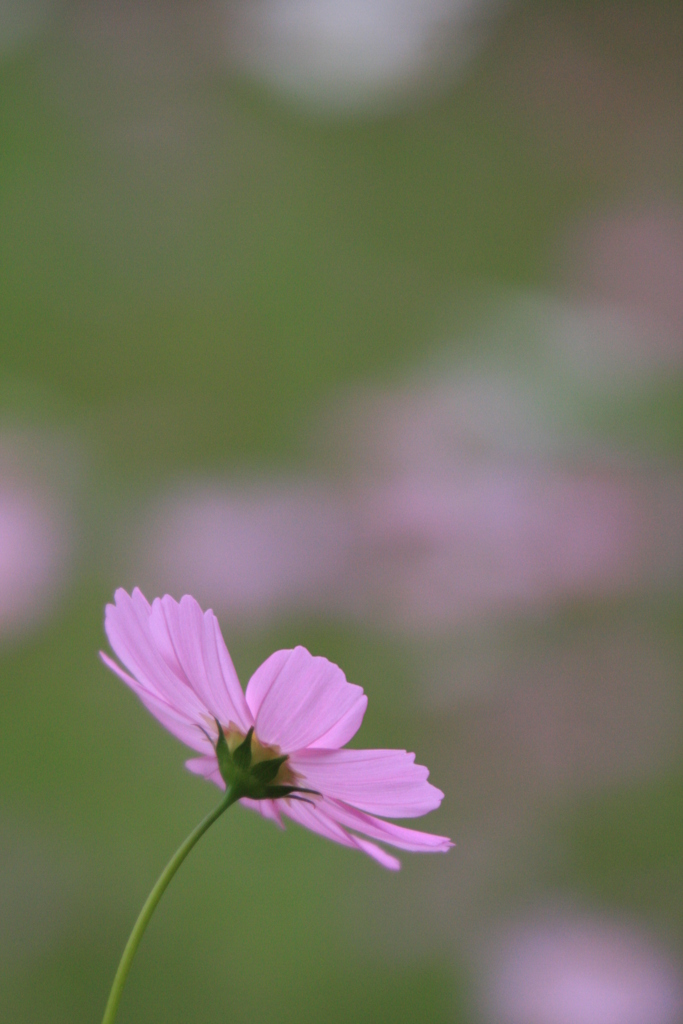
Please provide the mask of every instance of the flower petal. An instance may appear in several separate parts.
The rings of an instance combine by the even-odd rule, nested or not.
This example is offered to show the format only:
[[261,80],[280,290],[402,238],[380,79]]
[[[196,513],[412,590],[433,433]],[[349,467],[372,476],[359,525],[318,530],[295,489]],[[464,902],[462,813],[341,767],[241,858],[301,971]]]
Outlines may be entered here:
[[256,732],[261,742],[270,745],[276,745],[285,752],[292,752],[308,746],[334,730],[337,725],[343,733],[355,719],[350,713],[363,695],[362,687],[348,683],[341,669],[322,657],[314,657],[302,646],[293,650],[276,652],[257,672],[247,688],[247,699],[256,719]]
[[246,732],[254,723],[254,718],[249,709],[244,691],[241,685],[220,629],[218,621],[214,613],[210,611],[206,613],[212,620],[213,644],[210,643],[209,637],[207,637],[207,668],[211,669],[214,651],[225,686],[237,717],[233,721]]
[[185,762],[185,767],[191,772],[201,776],[210,781],[215,783],[219,788],[225,790],[226,785],[220,773],[217,759],[215,755],[210,755],[202,757],[189,759]]
[[173,657],[175,664],[170,666],[187,682],[213,717],[226,726],[232,721],[245,733],[253,721],[231,660],[222,638],[216,617],[211,610],[204,613],[194,598],[186,594],[178,604],[169,594],[154,601],[150,622],[152,633],[159,647],[166,652],[167,659]]
[[182,742],[193,749],[204,752],[212,749],[209,741],[193,721],[186,716],[169,705],[161,698],[148,690],[110,658],[104,652],[100,652],[100,656],[105,665],[118,675],[137,695],[143,704],[162,725]]
[[330,817],[346,828],[350,828],[372,838],[412,852],[446,852],[454,845],[449,838],[406,828],[367,814],[337,800],[323,800],[323,804]]
[[105,630],[115,653],[148,693],[155,694],[178,712],[183,714],[196,723],[204,721],[210,712],[183,678],[180,666],[169,661],[169,653],[160,649],[150,625],[152,609],[137,587],[130,597],[122,588],[116,591],[114,605],[108,604],[105,611]]
[[312,806],[304,801],[283,800],[282,812],[291,819],[306,828],[326,838],[351,848],[355,847],[352,837],[339,825],[325,814],[320,812],[318,805]]
[[335,798],[367,812],[393,818],[417,817],[437,808],[443,798],[443,793],[427,781],[429,773],[428,768],[414,763],[415,755],[401,750],[382,749],[372,750],[325,750],[308,748],[290,756],[290,766],[304,778],[307,786],[331,798]]
[[246,701],[255,720],[264,699],[292,652],[288,650],[278,650],[268,657],[254,673],[249,681],[246,690]]
[[312,748],[338,749],[349,742],[357,732],[362,723],[368,702],[367,696],[362,692],[348,712],[331,729],[318,739],[308,746]]
[[279,801],[267,799],[261,800],[254,800],[247,798],[243,798],[238,802],[243,806],[255,811],[268,820],[275,822],[281,828],[285,828],[283,823],[279,807]]
[[369,841],[357,836],[352,836],[358,848],[374,859],[382,866],[389,870],[400,870],[401,866],[401,862],[382,848]]
[[324,812],[323,808],[319,803],[312,807],[307,803],[283,800],[283,812],[294,821],[306,828],[342,845],[360,850],[370,856],[383,866],[391,870],[396,870],[400,868],[400,862],[373,843],[348,833]]

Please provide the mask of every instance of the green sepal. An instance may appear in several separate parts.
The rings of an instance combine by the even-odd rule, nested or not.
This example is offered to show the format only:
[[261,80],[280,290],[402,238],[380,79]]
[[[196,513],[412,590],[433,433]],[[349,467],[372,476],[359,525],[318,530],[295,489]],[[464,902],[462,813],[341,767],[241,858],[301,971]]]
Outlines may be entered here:
[[259,762],[251,766],[250,773],[255,779],[264,784],[271,783],[276,777],[280,768],[288,759],[288,755],[282,755],[282,756]]
[[216,721],[218,732],[218,738],[216,742],[215,750],[221,775],[228,786],[229,786],[232,780],[234,772],[232,759],[224,733],[220,723]]
[[251,742],[255,727],[251,726],[243,741],[232,753],[232,759],[235,765],[240,769],[246,770],[250,768],[252,759]]
[[276,799],[286,797],[293,793],[306,793],[318,796],[321,796],[322,794],[314,790],[292,785],[271,785],[265,787],[264,798]]
[[245,797],[256,800],[269,799],[279,799],[298,793],[321,795],[316,791],[288,784],[273,784],[281,767],[288,759],[288,755],[283,755],[253,764],[251,746],[254,728],[250,728],[244,739],[234,750],[230,750],[221,724],[216,719],[216,724],[218,736],[215,745],[215,749],[220,773],[229,791],[234,795],[234,799]]

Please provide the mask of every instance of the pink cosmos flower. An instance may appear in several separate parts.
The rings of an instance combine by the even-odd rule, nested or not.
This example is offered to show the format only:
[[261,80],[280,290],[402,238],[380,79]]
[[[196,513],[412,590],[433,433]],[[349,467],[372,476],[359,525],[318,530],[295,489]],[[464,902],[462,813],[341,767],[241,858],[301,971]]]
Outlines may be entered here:
[[187,768],[226,789],[217,754],[224,740],[232,753],[250,737],[252,762],[283,760],[269,790],[283,793],[279,798],[243,799],[239,801],[283,827],[283,815],[331,840],[366,853],[386,868],[397,870],[401,863],[369,839],[414,852],[445,852],[452,844],[448,838],[401,827],[380,817],[418,817],[438,807],[444,794],[428,782],[428,768],[414,764],[414,755],[401,750],[342,750],[359,729],[368,702],[361,687],[348,683],[341,669],[322,657],[315,657],[302,647],[274,652],[257,670],[243,693],[213,611],[203,612],[193,597],[185,595],[178,604],[169,594],[149,604],[137,587],[130,597],[122,588],[116,591],[114,605],[106,605],[105,628],[111,646],[130,674],[102,652],[102,660],[136,693],[144,705],[172,734],[201,755],[186,762]]

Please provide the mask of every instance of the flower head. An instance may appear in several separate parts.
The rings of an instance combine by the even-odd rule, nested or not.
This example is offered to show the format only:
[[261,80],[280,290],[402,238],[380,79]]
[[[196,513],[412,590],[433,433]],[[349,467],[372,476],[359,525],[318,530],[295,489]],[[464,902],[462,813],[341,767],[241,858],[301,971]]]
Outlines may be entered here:
[[187,768],[225,789],[227,785],[240,786],[241,802],[282,826],[282,815],[342,845],[362,850],[387,868],[397,869],[401,863],[369,839],[414,852],[445,852],[452,844],[448,838],[401,827],[382,817],[418,817],[438,807],[444,794],[428,782],[428,769],[414,763],[414,755],[401,750],[372,750],[342,749],[359,729],[368,702],[361,687],[349,683],[339,667],[301,647],[275,652],[257,669],[243,692],[213,611],[203,612],[194,598],[185,595],[179,603],[168,595],[149,604],[138,588],[130,595],[120,588],[105,613],[105,630],[114,651],[129,673],[102,652],[102,661],[133,689],[147,709],[175,736],[201,755],[186,761]]

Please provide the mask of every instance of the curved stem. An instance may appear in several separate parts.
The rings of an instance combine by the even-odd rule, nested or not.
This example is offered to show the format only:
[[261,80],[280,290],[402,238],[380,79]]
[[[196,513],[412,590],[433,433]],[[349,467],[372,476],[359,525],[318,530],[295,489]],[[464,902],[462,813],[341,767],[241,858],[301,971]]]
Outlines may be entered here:
[[123,952],[112,986],[106,1006],[102,1024],[113,1024],[127,976],[136,952],[149,921],[167,886],[186,857],[201,837],[229,806],[239,798],[240,793],[230,788],[221,803],[198,824],[181,845],[163,870],[143,906],[132,930]]

